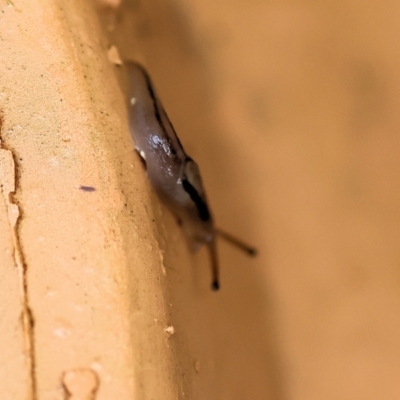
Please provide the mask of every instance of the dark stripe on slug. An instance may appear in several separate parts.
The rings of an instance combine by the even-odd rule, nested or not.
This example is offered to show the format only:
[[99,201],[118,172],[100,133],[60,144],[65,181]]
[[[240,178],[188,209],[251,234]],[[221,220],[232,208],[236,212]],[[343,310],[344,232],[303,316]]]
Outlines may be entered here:
[[[162,128],[164,133],[167,138],[167,139],[170,143],[170,138],[164,127],[157,102],[158,103],[160,103],[162,108],[164,108],[163,107],[155,92],[151,79],[147,72],[143,67],[139,65],[139,67],[142,71],[144,74],[146,80],[147,86],[148,89],[152,98],[156,115],[157,120]],[[177,141],[183,151],[183,147],[180,140],[170,119],[168,115],[164,109],[164,113],[167,120],[171,127]]]
[[[145,78],[146,82],[146,86],[147,88],[153,103],[154,112],[156,119],[164,134],[167,140],[172,154],[176,155],[176,151],[173,146],[169,135],[162,121],[162,120],[158,104],[159,100],[158,100],[150,78],[145,69],[141,66],[137,64],[137,65],[142,72]],[[168,117],[165,112],[167,119],[170,124],[175,135],[178,140],[179,144],[181,145],[179,140],[173,127]]]
[[193,202],[195,203],[198,210],[200,219],[205,222],[209,221],[211,220],[211,216],[206,203],[204,201],[200,196],[196,190],[192,185],[187,179],[182,179],[182,185],[184,189],[188,194]]

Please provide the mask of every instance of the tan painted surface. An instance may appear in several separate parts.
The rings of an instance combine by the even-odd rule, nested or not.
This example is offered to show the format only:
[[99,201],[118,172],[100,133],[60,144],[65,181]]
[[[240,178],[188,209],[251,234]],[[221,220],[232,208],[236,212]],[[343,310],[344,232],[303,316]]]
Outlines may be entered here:
[[[0,365],[1,399],[110,399],[273,400],[394,399],[400,397],[400,322],[399,245],[400,229],[399,86],[398,4],[391,2],[293,2],[233,1],[98,0],[100,20],[90,2],[40,0],[0,1],[0,111],[2,116],[0,161],[2,192],[0,199]],[[209,291],[209,262],[205,251],[190,255],[175,219],[153,195],[127,132],[120,59],[137,58],[147,66],[185,147],[199,163],[218,225],[258,246],[261,254],[255,261],[221,242],[222,290],[216,294]]]
[[[399,142],[400,121],[397,110],[400,82],[398,48],[398,4],[374,1],[360,3],[349,1],[313,3],[302,2],[222,1],[155,1],[128,3],[116,20],[117,31],[123,25],[119,48],[121,53],[143,60],[150,69],[184,144],[201,166],[218,224],[256,244],[260,249],[260,256],[255,263],[221,243],[223,289],[217,300],[205,298],[198,302],[181,295],[181,316],[176,315],[177,332],[187,328],[188,337],[185,343],[190,352],[201,358],[199,374],[187,378],[186,384],[193,398],[222,399],[360,399],[397,398],[400,394],[400,292],[398,276],[400,227]],[[198,270],[205,264],[204,257],[196,260],[197,287],[204,287],[208,280]],[[135,46],[128,46],[128,38],[135,38]],[[197,321],[189,322],[195,314]]]

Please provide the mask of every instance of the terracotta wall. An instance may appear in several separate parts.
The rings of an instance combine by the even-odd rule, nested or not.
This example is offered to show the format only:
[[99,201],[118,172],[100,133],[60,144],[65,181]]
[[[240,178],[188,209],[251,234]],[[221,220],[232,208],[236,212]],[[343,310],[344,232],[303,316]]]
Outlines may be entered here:
[[[141,0],[108,0],[96,1],[15,0],[0,2],[0,177],[2,192],[0,199],[0,380],[4,399],[184,399],[247,400],[394,399],[400,397],[400,314],[399,275],[400,199],[399,116],[400,78],[398,40],[400,6],[392,2],[365,1],[304,2]],[[187,152],[199,163],[217,225],[259,247],[259,256],[253,260],[223,242],[218,243],[223,287],[217,294],[209,290],[210,273],[207,252],[190,253],[176,220],[153,194],[129,137],[124,104],[124,74],[119,59],[136,59],[146,65]]]

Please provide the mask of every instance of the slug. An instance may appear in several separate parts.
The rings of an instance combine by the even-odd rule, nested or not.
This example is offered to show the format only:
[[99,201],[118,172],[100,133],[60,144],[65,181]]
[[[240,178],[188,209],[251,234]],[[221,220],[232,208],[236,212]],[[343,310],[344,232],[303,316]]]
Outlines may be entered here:
[[178,219],[193,250],[197,250],[203,244],[207,246],[211,257],[212,277],[212,290],[218,290],[220,286],[219,275],[219,267],[216,246],[216,236],[218,235],[252,255],[256,255],[256,250],[250,247],[226,233],[215,228],[212,215],[209,208],[198,165],[185,151],[162,104],[157,96],[150,78],[145,69],[139,64],[132,62],[126,63],[128,82],[128,104],[129,126],[130,132],[135,144],[135,148],[144,163],[152,187],[162,201]]

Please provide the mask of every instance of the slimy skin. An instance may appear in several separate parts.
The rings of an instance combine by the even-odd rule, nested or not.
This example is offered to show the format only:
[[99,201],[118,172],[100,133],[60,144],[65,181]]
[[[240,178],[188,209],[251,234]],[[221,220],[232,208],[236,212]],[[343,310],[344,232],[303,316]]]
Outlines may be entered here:
[[216,253],[216,232],[208,205],[198,166],[186,153],[161,103],[156,94],[149,76],[142,66],[136,63],[126,62],[128,81],[128,111],[130,132],[135,143],[135,147],[145,163],[148,177],[154,190],[163,202],[178,219],[194,251],[203,244],[207,246],[210,252],[213,275],[212,290],[219,290],[219,271]]

